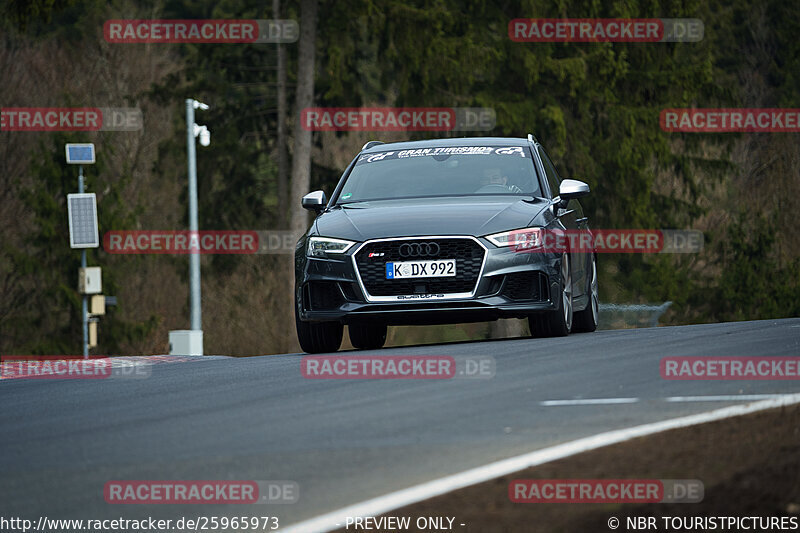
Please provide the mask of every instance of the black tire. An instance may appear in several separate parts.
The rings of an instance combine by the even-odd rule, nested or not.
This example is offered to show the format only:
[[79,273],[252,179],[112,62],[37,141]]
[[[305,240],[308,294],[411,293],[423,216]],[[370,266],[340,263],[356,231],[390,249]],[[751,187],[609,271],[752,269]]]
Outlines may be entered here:
[[295,306],[296,327],[298,340],[302,350],[308,353],[316,353],[335,352],[340,348],[343,336],[343,325],[338,322],[305,322],[300,320],[297,306]]
[[350,340],[353,347],[364,350],[375,349],[379,349],[383,347],[385,343],[387,335],[387,326],[384,324],[368,324],[360,325],[354,324],[348,326]]
[[596,330],[599,322],[599,298],[596,257],[592,253],[591,279],[590,277],[588,292],[590,296],[586,308],[574,314],[573,332],[592,332]]
[[569,256],[565,253],[562,258],[561,267],[561,279],[559,295],[559,308],[554,311],[531,315],[528,318],[529,325],[532,336],[537,337],[550,337],[565,336],[569,335],[572,329],[573,320],[572,297],[572,280]]

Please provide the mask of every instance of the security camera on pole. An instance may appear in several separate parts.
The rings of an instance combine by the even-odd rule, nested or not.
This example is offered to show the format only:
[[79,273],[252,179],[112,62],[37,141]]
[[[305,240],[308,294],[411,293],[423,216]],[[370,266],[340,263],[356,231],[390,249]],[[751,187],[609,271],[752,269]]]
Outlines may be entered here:
[[[203,355],[203,338],[201,314],[201,292],[200,259],[198,250],[189,254],[190,266],[190,317],[191,329],[170,331],[170,355]],[[196,162],[196,148],[195,139],[199,136],[200,144],[205,147],[210,145],[210,132],[207,127],[195,123],[194,113],[195,109],[208,110],[210,106],[193,99],[186,99],[186,106],[188,171],[189,187],[189,225],[190,235],[197,235],[198,225],[197,177]]]

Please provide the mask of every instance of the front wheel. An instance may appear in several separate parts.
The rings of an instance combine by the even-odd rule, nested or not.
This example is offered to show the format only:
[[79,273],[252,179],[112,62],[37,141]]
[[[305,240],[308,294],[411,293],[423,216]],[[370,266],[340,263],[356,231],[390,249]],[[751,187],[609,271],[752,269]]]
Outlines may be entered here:
[[385,343],[387,335],[387,326],[383,324],[374,325],[368,324],[361,325],[353,324],[348,326],[350,341],[354,348],[361,349],[377,349],[382,348]]
[[561,263],[561,276],[559,309],[544,313],[529,316],[528,318],[531,334],[535,337],[544,337],[567,336],[571,332],[573,320],[572,282],[570,262],[568,254],[564,254]]
[[591,279],[589,289],[590,298],[588,303],[586,309],[575,313],[574,327],[573,330],[577,332],[592,332],[596,330],[599,322],[599,298],[596,257],[592,254]]
[[305,322],[300,320],[297,306],[295,306],[296,330],[299,343],[303,351],[309,353],[314,353],[335,352],[340,348],[343,336],[343,325],[338,322]]

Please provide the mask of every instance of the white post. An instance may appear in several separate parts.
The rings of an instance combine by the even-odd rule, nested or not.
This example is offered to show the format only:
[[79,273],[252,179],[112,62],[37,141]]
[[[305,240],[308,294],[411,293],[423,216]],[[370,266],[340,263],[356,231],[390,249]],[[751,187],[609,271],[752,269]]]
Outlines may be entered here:
[[[198,230],[198,211],[197,188],[196,157],[196,150],[194,126],[194,118],[195,100],[187,98],[186,103],[188,169],[189,193],[189,224],[190,236],[196,235]],[[202,330],[201,307],[201,289],[200,258],[198,249],[198,253],[190,253],[190,321],[192,330]]]

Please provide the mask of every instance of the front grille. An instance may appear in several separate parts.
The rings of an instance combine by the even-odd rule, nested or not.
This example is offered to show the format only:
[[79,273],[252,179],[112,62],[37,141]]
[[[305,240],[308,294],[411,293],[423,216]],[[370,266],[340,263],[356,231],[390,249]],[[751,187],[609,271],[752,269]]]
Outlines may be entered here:
[[[366,245],[356,254],[356,264],[362,281],[367,292],[373,296],[392,296],[416,294],[443,294],[472,292],[478,280],[485,252],[484,248],[472,239],[462,238],[423,238],[417,239],[373,242]],[[386,262],[425,260],[436,260],[439,259],[456,259],[456,276],[429,278],[415,278],[407,280],[385,280],[385,266]],[[439,246],[439,253],[434,256],[414,257],[404,257],[400,255],[400,246],[405,243],[422,243],[436,242]],[[368,257],[371,252],[374,257]]]
[[549,297],[549,291],[547,285],[547,277],[544,273],[536,271],[537,272],[519,272],[506,275],[502,295],[511,300],[518,301],[547,301]]

